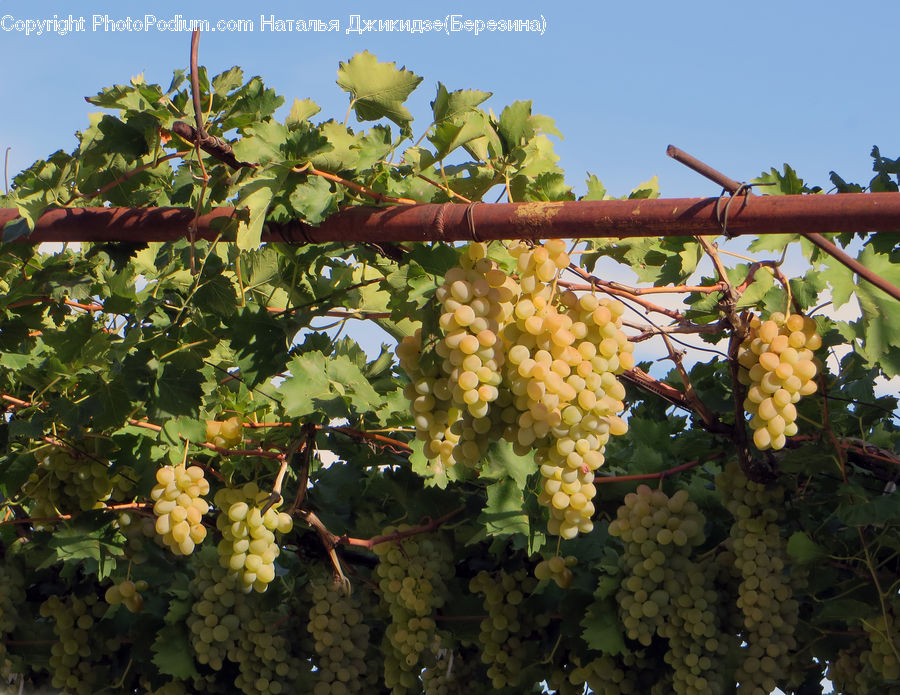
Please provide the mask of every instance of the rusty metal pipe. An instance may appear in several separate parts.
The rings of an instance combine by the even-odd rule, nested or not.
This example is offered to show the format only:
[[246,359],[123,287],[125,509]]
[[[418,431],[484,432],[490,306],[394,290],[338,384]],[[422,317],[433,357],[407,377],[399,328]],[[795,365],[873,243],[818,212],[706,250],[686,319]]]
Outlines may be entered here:
[[[358,242],[387,242],[484,240],[530,238],[574,238],[707,235],[722,233],[716,213],[717,198],[679,198],[675,199],[550,202],[492,204],[424,204],[407,206],[346,208],[315,227],[302,222],[268,223],[262,240],[312,243],[335,241]],[[728,212],[728,234],[736,235],[787,233],[895,232],[900,230],[900,193],[871,193],[834,195],[759,196],[733,200]],[[182,208],[70,208],[47,210],[25,242],[130,241],[168,241],[185,237],[194,211]],[[214,240],[220,227],[213,222],[233,216],[234,208],[222,207],[200,217],[197,237]],[[16,209],[0,209],[0,226],[17,217]]]

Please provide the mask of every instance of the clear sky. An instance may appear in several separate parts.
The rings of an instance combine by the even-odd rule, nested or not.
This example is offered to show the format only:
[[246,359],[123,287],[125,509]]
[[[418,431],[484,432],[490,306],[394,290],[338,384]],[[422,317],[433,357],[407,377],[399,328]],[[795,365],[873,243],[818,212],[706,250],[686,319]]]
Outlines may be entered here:
[[[93,27],[94,15],[142,21],[149,12],[161,23],[176,17],[254,21],[253,32],[209,32],[201,38],[200,60],[214,74],[236,64],[259,76],[288,99],[310,97],[323,106],[322,116],[343,118],[348,98],[335,84],[337,64],[365,48],[426,78],[410,100],[417,126],[424,129],[438,80],[452,89],[477,88],[495,93],[489,104],[496,112],[516,99],[533,99],[535,111],[554,117],[565,138],[556,149],[577,193],[582,191],[586,171],[596,174],[618,196],[657,173],[665,196],[717,195],[718,188],[664,156],[667,144],[674,143],[738,179],[747,180],[767,168],[789,162],[808,180],[825,185],[831,168],[848,179],[869,181],[871,145],[878,144],[885,156],[900,156],[895,34],[900,22],[900,2],[730,2],[572,2],[564,0],[356,3],[240,2],[199,3],[0,0],[0,95],[0,148],[10,147],[10,175],[58,148],[71,149],[92,108],[82,98],[143,71],[147,80],[167,85],[174,69],[188,66],[189,34],[152,30],[115,32]],[[452,32],[448,34],[347,33],[353,13],[368,19],[428,19],[459,15],[459,20],[536,18],[545,20],[544,33]],[[339,20],[339,33],[279,33],[261,30],[260,17]],[[54,17],[85,17],[85,32],[28,36],[16,30],[14,21]]]

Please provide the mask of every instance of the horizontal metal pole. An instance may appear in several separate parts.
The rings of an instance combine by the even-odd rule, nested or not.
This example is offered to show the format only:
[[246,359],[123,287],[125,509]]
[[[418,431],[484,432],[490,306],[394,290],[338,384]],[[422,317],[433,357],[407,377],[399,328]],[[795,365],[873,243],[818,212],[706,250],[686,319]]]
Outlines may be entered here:
[[[386,207],[351,207],[334,214],[317,226],[296,222],[267,224],[262,240],[315,243],[335,241],[356,242],[389,242],[481,240],[535,238],[574,238],[709,235],[721,234],[727,206],[727,233],[733,235],[756,235],[780,233],[900,232],[900,193],[811,195],[698,198],[547,202],[492,204],[428,204]],[[132,242],[167,241],[187,237],[194,211],[182,208],[69,208],[48,210],[39,220],[27,242],[127,241]],[[218,208],[199,218],[197,238],[215,239],[221,220],[214,228],[213,221],[234,215],[234,208]],[[0,225],[17,217],[16,209],[0,209]]]

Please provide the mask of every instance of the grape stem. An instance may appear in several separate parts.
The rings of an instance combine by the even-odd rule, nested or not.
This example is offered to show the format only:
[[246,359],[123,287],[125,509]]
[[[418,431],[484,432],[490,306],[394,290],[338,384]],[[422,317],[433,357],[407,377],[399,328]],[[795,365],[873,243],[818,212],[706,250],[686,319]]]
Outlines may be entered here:
[[684,399],[700,417],[706,429],[711,432],[726,433],[731,429],[726,427],[706,406],[699,397],[693,387],[689,376],[683,365],[683,359],[684,351],[677,351],[666,333],[661,333],[671,360],[674,364],[681,377],[684,388]]
[[315,447],[315,435],[318,427],[310,423],[308,423],[303,426],[305,436],[302,442],[302,448],[295,450],[292,454],[291,459],[298,451],[301,457],[298,490],[293,503],[287,512],[292,515],[302,504],[307,490],[312,452]]
[[444,515],[425,524],[402,531],[397,531],[390,534],[375,537],[368,539],[362,539],[345,536],[336,537],[336,542],[345,545],[365,548],[371,550],[374,546],[382,543],[399,541],[404,538],[412,536],[435,531],[442,525],[464,510],[465,506],[461,506]]
[[617,476],[610,475],[604,476],[596,476],[593,483],[605,483],[628,482],[647,480],[664,479],[702,464],[708,461],[725,457],[724,451],[710,456],[702,460],[698,459],[666,470],[654,473]]
[[[27,517],[8,519],[0,521],[0,526],[11,525],[41,523],[50,523],[72,519],[78,516],[78,512],[74,514],[62,514],[56,517]],[[152,503],[123,503],[125,504],[113,505],[94,510],[86,510],[93,512],[101,511],[104,512],[117,512],[127,510],[142,510],[152,508]]]

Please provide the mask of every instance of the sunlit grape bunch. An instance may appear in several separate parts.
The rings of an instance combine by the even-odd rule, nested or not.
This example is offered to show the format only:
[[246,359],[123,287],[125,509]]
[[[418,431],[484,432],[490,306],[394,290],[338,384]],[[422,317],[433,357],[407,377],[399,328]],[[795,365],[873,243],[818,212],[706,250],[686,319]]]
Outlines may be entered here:
[[148,589],[148,582],[144,580],[133,581],[129,580],[124,580],[109,587],[106,591],[104,597],[105,601],[111,606],[122,604],[132,613],[139,613],[143,608],[143,600],[142,593]]
[[744,404],[745,410],[751,415],[750,426],[754,431],[753,442],[759,450],[784,448],[787,438],[798,433],[796,405],[802,396],[815,393],[817,368],[813,352],[822,345],[815,321],[799,314],[785,315],[777,311],[764,321],[755,316],[751,319],[749,333],[738,351],[738,361],[741,367],[739,374],[741,381],[749,387]]
[[154,512],[157,516],[156,531],[162,538],[164,543],[177,555],[191,555],[196,545],[203,541],[206,536],[206,529],[202,523],[202,517],[209,511],[209,506],[203,496],[209,493],[209,483],[205,479],[203,470],[197,466],[165,466],[157,470],[156,476],[157,484],[151,491],[151,497],[154,501]]
[[241,488],[223,488],[216,493],[214,503],[221,512],[217,519],[217,525],[223,536],[218,546],[221,565],[235,573],[240,584],[245,591],[255,590],[263,593],[275,576],[274,563],[280,552],[275,533],[287,534],[293,527],[290,515],[277,509],[278,505],[272,505],[263,514],[263,510],[270,498],[270,494],[260,490],[256,483],[247,483]]
[[242,422],[238,416],[233,416],[223,421],[211,420],[207,421],[206,426],[206,440],[207,442],[224,449],[230,449],[236,447],[242,441]]
[[547,579],[551,579],[561,588],[565,589],[571,586],[573,579],[573,574],[571,568],[577,564],[577,558],[571,555],[566,557],[558,556],[554,556],[550,558],[541,560],[535,567],[534,572],[535,577],[540,580]]
[[441,307],[437,333],[427,346],[421,331],[400,341],[396,354],[410,381],[403,391],[410,402],[417,438],[425,442],[424,451],[435,472],[459,462],[476,468],[493,440],[507,440],[520,457],[532,453],[543,477],[538,502],[549,510],[548,532],[569,539],[593,529],[594,471],[604,463],[604,450],[610,436],[627,433],[627,424],[619,415],[624,409],[625,388],[616,376],[634,366],[633,346],[621,329],[624,306],[620,301],[563,290],[557,286],[560,273],[571,264],[564,240],[554,239],[543,245],[518,242],[508,249],[517,266],[511,275],[489,256],[487,243],[471,243],[460,253],[458,266],[448,270],[435,295]]

